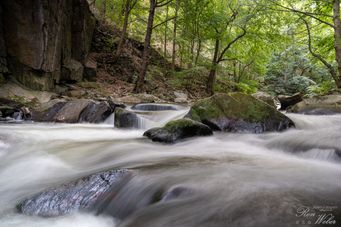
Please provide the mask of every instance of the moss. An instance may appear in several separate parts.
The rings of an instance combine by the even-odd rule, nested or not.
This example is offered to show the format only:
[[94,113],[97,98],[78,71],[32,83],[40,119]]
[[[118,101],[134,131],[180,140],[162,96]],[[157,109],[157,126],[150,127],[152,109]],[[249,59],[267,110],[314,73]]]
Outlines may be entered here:
[[175,120],[167,123],[164,128],[166,130],[169,132],[174,132],[178,129],[180,128],[184,128],[192,126],[196,124],[195,121],[194,121],[190,119],[178,119],[180,120]]
[[269,117],[279,119],[283,117],[283,115],[275,110],[274,108],[263,102],[262,102],[251,96],[240,93],[232,93],[226,94],[220,93],[208,98],[198,101],[191,109],[190,113],[191,119],[199,121],[205,119],[217,119],[221,118],[226,117],[233,119],[242,119],[251,122],[260,122]]

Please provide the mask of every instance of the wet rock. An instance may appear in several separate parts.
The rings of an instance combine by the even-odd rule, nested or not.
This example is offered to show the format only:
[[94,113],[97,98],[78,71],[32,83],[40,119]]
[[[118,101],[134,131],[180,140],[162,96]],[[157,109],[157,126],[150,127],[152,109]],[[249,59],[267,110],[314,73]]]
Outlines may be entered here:
[[51,100],[50,102],[42,104],[40,108],[36,109],[34,109],[32,115],[32,119],[33,121],[42,122],[53,122],[58,112],[63,108],[66,103],[66,101],[65,100],[55,99],[56,100]]
[[193,193],[193,189],[187,187],[181,186],[175,186],[166,191],[162,197],[161,201],[165,202],[168,201],[180,198],[185,197],[185,198],[192,195]]
[[315,115],[328,115],[332,114],[341,113],[341,95],[325,95],[327,96],[323,96],[308,98],[298,103],[288,110],[291,112],[304,114]]
[[131,175],[131,171],[125,170],[110,170],[105,172],[97,173],[70,183],[65,184],[58,187],[46,190],[20,203],[17,207],[19,212],[28,215],[32,215],[48,217],[58,216],[68,214],[75,211],[84,210],[91,210],[98,201],[103,197],[105,197],[105,193],[115,185],[119,184],[123,179]]
[[158,111],[173,110],[177,110],[177,108],[175,106],[163,104],[137,104],[132,107],[133,110],[150,111]]
[[158,142],[170,143],[174,143],[180,140],[187,138],[198,136],[208,136],[213,134],[212,130],[207,126],[199,122],[194,121],[189,119],[181,119],[179,120],[171,121],[161,128],[154,128],[150,129],[143,134],[153,141]]
[[238,93],[232,93],[228,94],[217,94],[205,99],[197,101],[191,108],[187,116],[189,118],[203,123],[209,126],[213,130],[232,132],[260,133],[270,131],[281,131],[294,126],[294,124],[291,120],[271,106],[249,95]]
[[75,123],[79,121],[80,115],[85,108],[91,103],[91,100],[83,99],[79,99],[81,100],[76,100],[67,102],[62,108],[58,111],[53,120],[56,122],[69,123]]
[[122,108],[116,108],[115,110],[115,114],[114,123],[115,127],[120,128],[138,128],[139,124],[139,120],[137,115],[134,113],[130,111],[126,110]]
[[291,106],[292,106],[302,101],[303,99],[303,97],[301,93],[297,93],[295,94],[290,96],[284,95],[280,95],[277,97],[281,105],[281,110],[285,110]]
[[108,103],[109,102],[103,101],[101,102],[93,102],[88,105],[83,111],[80,116],[79,121],[79,122],[83,122],[96,123],[102,122],[108,117],[112,114],[113,110]]

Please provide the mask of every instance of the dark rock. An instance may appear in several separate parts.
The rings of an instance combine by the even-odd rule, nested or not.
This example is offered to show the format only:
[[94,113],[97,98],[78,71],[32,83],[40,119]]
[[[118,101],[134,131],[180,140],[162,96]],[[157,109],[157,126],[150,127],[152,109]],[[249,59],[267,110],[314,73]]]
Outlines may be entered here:
[[62,68],[61,80],[65,81],[74,82],[80,82],[83,78],[83,73],[84,69],[83,65],[79,62],[75,60],[71,59],[69,62],[64,64]]
[[317,115],[327,115],[341,113],[341,95],[325,95],[327,96],[323,96],[308,98],[298,103],[288,110],[291,112],[304,114]]
[[93,54],[89,54],[89,55],[85,61],[84,68],[84,79],[89,80],[87,81],[92,81],[92,82],[96,81],[97,69],[97,63],[94,57],[94,56],[91,55]]
[[97,173],[70,183],[65,184],[58,187],[46,190],[20,203],[17,207],[20,212],[27,215],[32,215],[48,217],[58,216],[68,214],[75,211],[84,210],[91,210],[98,201],[115,185],[119,184],[123,179],[131,175],[131,172],[127,170],[110,170],[105,172]]
[[1,106],[0,104],[0,110],[2,113],[2,117],[5,118],[7,117],[16,118],[12,115],[17,112],[17,109],[13,107],[9,106]]
[[67,102],[57,113],[54,117],[54,119],[52,119],[56,122],[69,123],[75,123],[79,121],[80,115],[85,108],[91,103],[91,100],[81,99],[80,100],[76,100]]
[[132,107],[133,110],[148,111],[160,111],[173,110],[177,110],[177,108],[171,105],[161,104],[137,104],[133,106]]
[[260,133],[270,131],[281,131],[294,126],[294,124],[291,120],[271,106],[249,95],[238,93],[232,93],[228,94],[217,94],[205,99],[197,101],[191,108],[187,116],[185,116],[196,121],[199,121],[209,126],[213,130],[232,132]]
[[301,93],[296,93],[296,94],[289,96],[284,95],[280,95],[277,97],[281,105],[281,110],[285,110],[291,106],[292,106],[302,101],[303,99],[303,97]]
[[55,117],[60,110],[61,109],[63,108],[66,103],[65,101],[57,101],[56,104],[54,100],[52,106],[42,110],[34,110],[32,115],[32,119],[33,121],[42,122],[50,122],[54,121]]
[[114,123],[115,127],[122,128],[138,128],[139,126],[139,121],[138,116],[134,113],[130,111],[126,110],[122,108],[116,108],[115,111]]
[[79,121],[79,122],[83,122],[96,123],[103,122],[113,111],[113,110],[107,102],[103,101],[101,102],[93,102],[88,105],[83,111],[80,116]]
[[[19,0],[1,1],[2,13],[2,19],[3,39],[0,31],[0,68],[2,68],[3,59],[1,52],[5,49],[1,47],[6,45],[8,67],[11,72],[17,79],[21,83],[33,89],[46,90],[52,90],[61,77],[62,67],[69,69],[68,65],[72,58],[79,62],[84,63],[90,47],[95,23],[95,19],[90,11],[87,0],[65,0],[55,1],[33,0],[23,1]],[[71,72],[64,78],[70,76],[78,79],[84,75],[79,76],[80,66],[75,71],[73,66]]]
[[154,128],[150,129],[143,134],[152,140],[152,141],[168,143],[174,143],[180,140],[187,138],[198,136],[208,136],[213,134],[212,130],[207,126],[199,122],[194,121],[189,119],[181,119],[179,120],[171,121],[161,128]]
[[161,201],[165,202],[168,201],[180,198],[185,197],[185,198],[192,195],[194,191],[193,189],[187,187],[181,186],[175,186],[166,191],[162,197]]

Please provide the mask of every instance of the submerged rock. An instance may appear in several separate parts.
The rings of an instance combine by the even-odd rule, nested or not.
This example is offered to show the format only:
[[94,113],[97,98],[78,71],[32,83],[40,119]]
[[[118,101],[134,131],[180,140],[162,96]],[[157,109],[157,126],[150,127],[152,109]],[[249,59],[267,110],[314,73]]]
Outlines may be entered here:
[[137,104],[132,107],[133,110],[150,111],[160,111],[173,110],[177,110],[177,108],[171,105],[161,104]]
[[281,131],[294,126],[294,123],[287,117],[269,105],[249,95],[238,93],[232,93],[228,94],[216,94],[208,98],[197,101],[191,108],[187,116],[187,117],[196,121],[199,121],[207,125],[214,130],[230,132],[237,132],[260,133],[270,131]]
[[194,121],[189,119],[181,119],[179,120],[171,121],[161,128],[154,128],[150,129],[143,134],[152,140],[152,141],[168,143],[174,143],[180,140],[187,138],[198,136],[208,136],[213,134],[212,130],[207,126],[199,122]]
[[130,111],[126,110],[122,108],[116,108],[115,111],[114,123],[115,127],[122,128],[138,128],[139,124],[138,116],[134,113]]
[[68,214],[75,211],[82,210],[91,210],[98,201],[115,185],[119,184],[124,178],[130,176],[131,172],[127,170],[109,170],[109,171],[98,173],[92,175],[67,184],[62,185],[62,186],[46,190],[20,203],[17,207],[19,212],[28,215],[35,215],[39,216],[50,217]]
[[293,106],[289,111],[291,112],[304,114],[315,115],[327,115],[332,114],[341,113],[341,95],[325,95],[327,96],[322,96],[309,98],[305,99],[302,101]]

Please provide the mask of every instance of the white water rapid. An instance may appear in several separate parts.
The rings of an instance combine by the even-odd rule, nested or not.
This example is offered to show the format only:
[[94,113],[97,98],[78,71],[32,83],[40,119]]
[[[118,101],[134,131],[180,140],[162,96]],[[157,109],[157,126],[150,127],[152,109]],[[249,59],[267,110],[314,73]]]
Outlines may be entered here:
[[[322,211],[315,207],[329,207],[331,211],[323,211],[332,214],[337,226],[341,226],[341,159],[337,153],[341,154],[341,116],[311,116],[288,114],[298,127],[281,133],[253,134],[241,134],[215,133],[214,136],[190,139],[173,145],[165,145],[152,142],[142,136],[144,130],[120,130],[108,124],[43,124],[39,123],[7,124],[0,124],[0,227],[98,227],[131,226],[159,227],[254,226],[305,226],[302,222],[316,222],[316,217],[299,216],[299,208],[306,207],[314,210],[317,216]],[[17,213],[16,206],[19,202],[41,191],[99,171],[114,168],[124,168],[133,169],[137,173],[118,193],[101,215],[90,213],[79,213],[53,218],[32,217]],[[183,117],[187,112],[186,108],[177,111],[167,111],[157,115],[142,114],[143,122],[140,127],[144,129],[164,124],[171,119]],[[175,188],[183,192],[176,199],[144,205],[144,198],[153,196],[156,191],[166,192]]]

